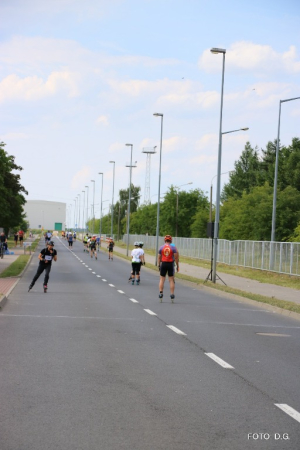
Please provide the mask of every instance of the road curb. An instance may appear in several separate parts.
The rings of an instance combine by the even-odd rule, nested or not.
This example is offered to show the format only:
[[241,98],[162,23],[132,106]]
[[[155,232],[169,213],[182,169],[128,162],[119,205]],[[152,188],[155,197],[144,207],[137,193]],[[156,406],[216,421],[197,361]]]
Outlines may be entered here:
[[21,278],[16,278],[16,279],[15,283],[11,286],[9,290],[5,295],[1,295],[0,298],[0,310],[2,310],[7,302],[8,301],[8,297],[12,291],[18,283],[20,279]]

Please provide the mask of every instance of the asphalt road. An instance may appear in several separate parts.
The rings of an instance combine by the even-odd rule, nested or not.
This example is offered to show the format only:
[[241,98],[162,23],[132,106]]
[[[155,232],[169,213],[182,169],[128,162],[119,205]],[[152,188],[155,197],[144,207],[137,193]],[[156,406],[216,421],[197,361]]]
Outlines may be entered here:
[[[82,252],[82,243],[75,243],[71,253],[64,242],[57,240],[58,261],[52,266],[48,294],[42,292],[42,276],[29,294],[27,288],[37,268],[36,257],[12,293],[0,316],[0,450],[110,450],[120,449],[155,450],[219,450],[264,449],[295,450],[300,448],[300,397],[299,386],[300,322],[248,304],[201,291],[176,280],[175,303],[171,304],[167,284],[162,304],[158,299],[158,273],[142,268],[141,286],[132,286],[127,282],[130,271],[129,262],[116,258],[111,262],[103,252],[97,261]],[[213,354],[228,364],[228,368],[222,367]]]

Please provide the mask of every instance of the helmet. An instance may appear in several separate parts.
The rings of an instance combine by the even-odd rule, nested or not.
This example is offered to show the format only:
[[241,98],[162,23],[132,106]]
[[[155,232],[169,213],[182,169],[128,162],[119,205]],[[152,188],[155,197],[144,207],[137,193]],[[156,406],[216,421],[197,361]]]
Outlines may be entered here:
[[49,241],[48,244],[49,245],[54,246],[54,242],[53,241]]
[[138,242],[134,242],[134,246],[138,247],[139,245],[139,243]]
[[144,244],[143,242],[139,242],[139,247],[142,248]]
[[164,238],[164,241],[167,241],[172,242],[172,236],[168,235],[167,234]]

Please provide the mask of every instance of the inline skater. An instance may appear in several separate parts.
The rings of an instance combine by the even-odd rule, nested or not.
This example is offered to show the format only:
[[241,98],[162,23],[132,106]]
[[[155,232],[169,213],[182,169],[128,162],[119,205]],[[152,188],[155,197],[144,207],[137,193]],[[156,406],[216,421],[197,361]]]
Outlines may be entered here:
[[179,270],[179,259],[177,249],[174,245],[171,245],[172,241],[172,237],[170,235],[166,235],[164,239],[165,243],[164,245],[160,247],[158,255],[158,264],[160,272],[159,291],[159,298],[162,303],[164,285],[166,274],[168,274],[170,287],[170,296],[173,304],[175,296],[174,293],[175,287],[174,278],[174,274],[175,270],[174,265],[174,259],[177,267],[177,273]]
[[43,286],[45,294],[47,292],[49,276],[51,269],[52,260],[57,261],[57,251],[52,247],[54,247],[54,243],[55,242],[52,241],[48,242],[47,247],[42,250],[41,251],[38,257],[39,261],[39,265],[36,273],[29,287],[28,292],[30,291],[41,274],[45,271],[44,283]]
[[96,261],[97,259],[96,242],[96,236],[92,236],[92,238],[90,240],[90,251],[91,257],[92,259],[94,254]]
[[133,249],[131,253],[132,259],[132,273],[131,278],[132,284],[133,286],[136,279],[136,284],[139,285],[140,281],[140,269],[141,265],[144,261],[144,252],[140,247],[139,249],[139,244],[140,243],[136,242],[134,244],[135,248]]
[[110,237],[109,243],[107,248],[108,248],[109,255],[108,259],[113,261],[113,248],[115,244],[114,243],[113,239],[111,238]]

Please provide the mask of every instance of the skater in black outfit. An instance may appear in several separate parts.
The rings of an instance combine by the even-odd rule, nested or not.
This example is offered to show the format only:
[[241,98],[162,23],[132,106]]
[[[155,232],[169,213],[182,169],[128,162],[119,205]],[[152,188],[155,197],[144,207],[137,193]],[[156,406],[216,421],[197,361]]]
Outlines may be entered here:
[[42,250],[41,251],[38,257],[39,261],[39,265],[36,273],[29,287],[28,292],[30,291],[39,277],[43,272],[45,269],[44,285],[43,283],[44,292],[46,292],[49,278],[49,275],[51,270],[52,260],[57,261],[57,251],[52,247],[54,247],[54,243],[55,242],[51,241],[47,244],[47,247]]

